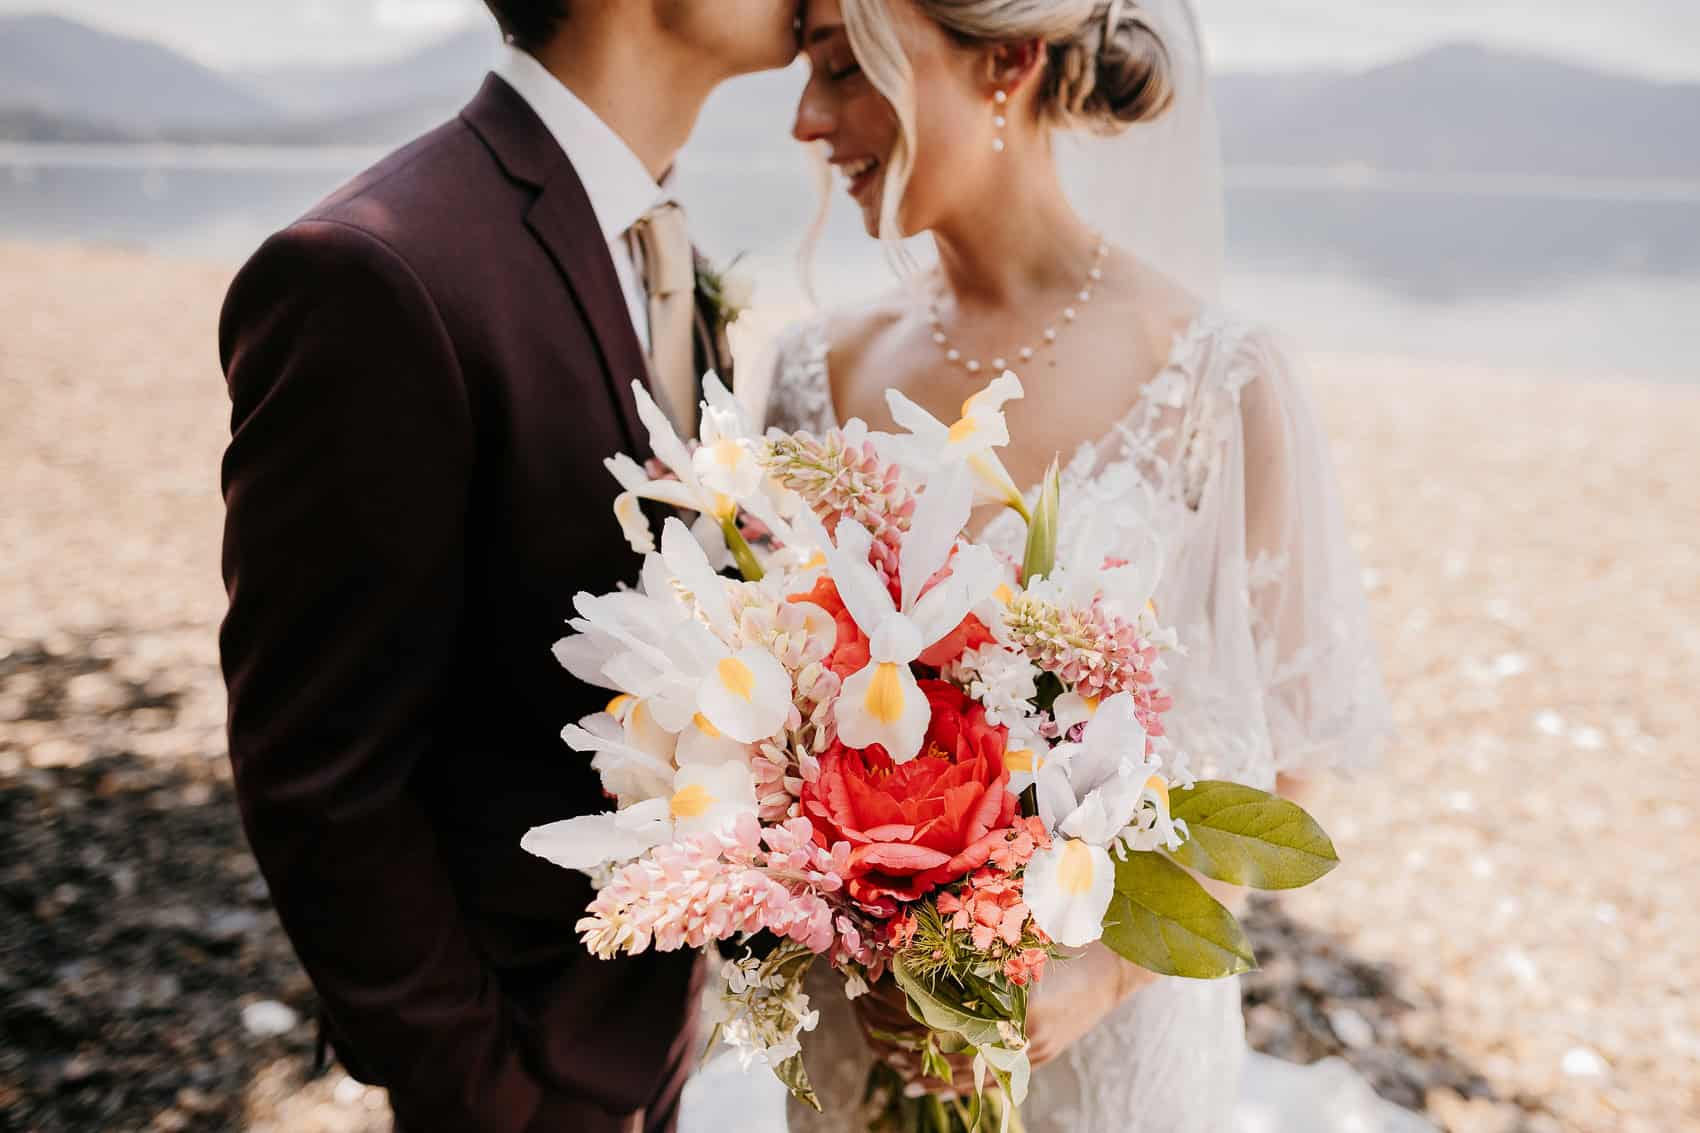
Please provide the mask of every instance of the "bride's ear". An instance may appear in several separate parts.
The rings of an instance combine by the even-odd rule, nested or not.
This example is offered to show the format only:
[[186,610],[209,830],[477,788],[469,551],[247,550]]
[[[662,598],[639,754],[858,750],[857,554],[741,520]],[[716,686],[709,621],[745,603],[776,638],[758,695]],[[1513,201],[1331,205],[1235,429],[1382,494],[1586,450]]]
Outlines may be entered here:
[[987,81],[993,89],[1004,91],[1012,95],[1026,84],[1039,70],[1045,58],[1046,52],[1044,40],[1026,39],[999,43],[990,49],[987,59]]

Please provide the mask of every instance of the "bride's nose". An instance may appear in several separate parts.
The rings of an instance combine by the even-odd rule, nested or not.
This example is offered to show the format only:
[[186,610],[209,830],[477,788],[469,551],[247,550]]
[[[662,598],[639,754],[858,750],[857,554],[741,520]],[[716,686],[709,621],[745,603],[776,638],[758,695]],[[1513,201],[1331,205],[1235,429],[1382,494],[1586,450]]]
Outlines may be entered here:
[[805,88],[798,105],[792,131],[793,137],[800,142],[809,143],[827,140],[835,128],[836,120],[829,100],[817,93],[816,84],[810,82]]

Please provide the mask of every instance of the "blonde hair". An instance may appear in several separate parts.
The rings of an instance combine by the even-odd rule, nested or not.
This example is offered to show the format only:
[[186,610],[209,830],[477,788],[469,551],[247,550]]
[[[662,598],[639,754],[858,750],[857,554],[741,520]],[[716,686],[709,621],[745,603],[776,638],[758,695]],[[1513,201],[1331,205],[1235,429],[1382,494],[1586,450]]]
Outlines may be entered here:
[[[1174,101],[1174,84],[1170,58],[1163,40],[1135,0],[908,0],[959,42],[989,45],[1037,39],[1045,43],[1046,58],[1038,104],[1041,122],[1053,128],[1115,132],[1162,115]],[[916,118],[913,69],[900,41],[887,0],[840,0],[847,34],[857,61],[872,85],[892,107],[899,123],[898,138],[887,160],[878,232],[895,267],[904,274],[910,259],[899,242],[898,213],[915,166]]]

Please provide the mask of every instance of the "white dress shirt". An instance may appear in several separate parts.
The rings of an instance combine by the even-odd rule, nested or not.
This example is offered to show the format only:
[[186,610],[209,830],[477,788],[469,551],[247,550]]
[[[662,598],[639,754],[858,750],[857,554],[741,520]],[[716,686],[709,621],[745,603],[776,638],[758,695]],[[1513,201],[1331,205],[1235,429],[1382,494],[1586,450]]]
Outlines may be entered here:
[[669,198],[628,144],[576,95],[531,55],[510,45],[493,71],[527,102],[569,158],[586,191],[604,237],[608,243],[619,282],[639,341],[650,348],[648,300],[627,234],[636,221]]

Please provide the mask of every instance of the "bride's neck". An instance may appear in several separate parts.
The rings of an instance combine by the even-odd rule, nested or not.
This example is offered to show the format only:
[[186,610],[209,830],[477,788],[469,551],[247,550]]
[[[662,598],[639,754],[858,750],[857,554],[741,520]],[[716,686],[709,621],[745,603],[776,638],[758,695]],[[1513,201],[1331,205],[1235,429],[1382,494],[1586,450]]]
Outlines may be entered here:
[[1037,161],[1023,168],[1011,161],[1013,176],[996,180],[932,230],[944,279],[960,305],[998,307],[1018,305],[1036,294],[1048,294],[1060,288],[1079,288],[1083,261],[1090,258],[1096,245],[1095,235],[1069,204],[1053,161]]
[[574,13],[572,28],[535,54],[539,61],[621,137],[659,182],[669,170],[692,132],[704,102],[726,75],[712,69],[701,55],[687,55],[663,36],[642,34],[642,30],[599,19],[594,5],[583,14]]

